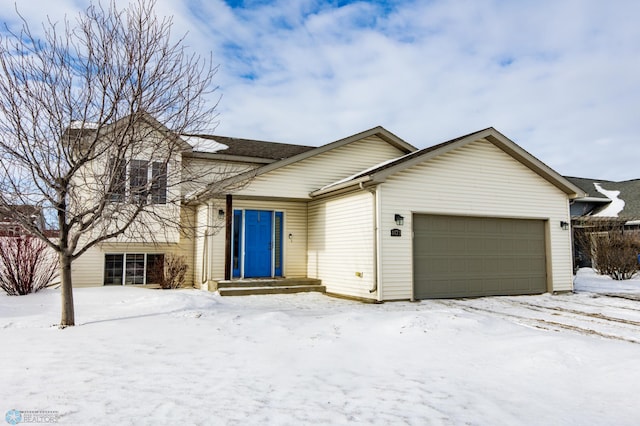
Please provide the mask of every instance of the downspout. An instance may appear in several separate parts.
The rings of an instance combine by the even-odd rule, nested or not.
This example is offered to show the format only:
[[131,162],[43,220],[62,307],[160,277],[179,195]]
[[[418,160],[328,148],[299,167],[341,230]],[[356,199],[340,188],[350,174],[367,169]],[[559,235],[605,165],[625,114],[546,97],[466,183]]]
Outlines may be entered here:
[[373,207],[372,211],[373,221],[373,269],[373,287],[369,291],[369,293],[377,292],[378,288],[378,237],[377,214],[377,193],[375,187],[365,188],[362,181],[361,183],[360,181],[359,186],[361,190],[365,190],[371,193],[373,197]]
[[213,229],[215,229],[215,205],[212,200],[209,205],[208,218],[208,224],[206,237],[207,243],[207,265],[205,270],[206,274],[205,278],[207,282],[207,286],[212,277],[212,256],[214,252],[213,247],[214,242],[213,235]]
[[[206,269],[208,254],[208,222],[204,228],[203,240],[202,259],[201,276],[200,289],[202,286],[206,281]],[[209,215],[208,211],[210,207],[207,207],[207,216]],[[197,227],[196,230],[197,233]]]

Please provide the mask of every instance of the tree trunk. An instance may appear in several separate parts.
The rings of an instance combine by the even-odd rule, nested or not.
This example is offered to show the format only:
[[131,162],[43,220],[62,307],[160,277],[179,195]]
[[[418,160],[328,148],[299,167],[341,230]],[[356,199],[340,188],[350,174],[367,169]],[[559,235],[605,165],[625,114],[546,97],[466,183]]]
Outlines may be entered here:
[[61,320],[60,327],[75,326],[74,313],[73,293],[72,289],[71,266],[71,256],[64,253],[60,253],[61,283],[62,283],[61,300],[62,304],[61,308]]

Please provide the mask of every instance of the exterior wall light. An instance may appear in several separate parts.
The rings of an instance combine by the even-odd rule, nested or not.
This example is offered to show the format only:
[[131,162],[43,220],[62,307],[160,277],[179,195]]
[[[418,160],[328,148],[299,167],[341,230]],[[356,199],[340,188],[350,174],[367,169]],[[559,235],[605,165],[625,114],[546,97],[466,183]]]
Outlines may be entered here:
[[569,223],[565,221],[561,221],[560,224],[561,228],[564,230],[568,230],[569,228]]
[[223,219],[225,217],[225,213],[223,209],[219,209],[218,212],[218,217],[219,219]]
[[394,218],[395,222],[398,226],[402,226],[404,223],[404,217],[399,214],[395,214]]

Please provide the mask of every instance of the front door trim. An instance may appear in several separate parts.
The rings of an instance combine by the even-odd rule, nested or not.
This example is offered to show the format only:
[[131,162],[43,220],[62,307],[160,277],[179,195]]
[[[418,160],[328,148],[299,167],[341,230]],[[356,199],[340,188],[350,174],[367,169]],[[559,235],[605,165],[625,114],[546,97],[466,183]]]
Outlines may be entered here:
[[[283,254],[284,215],[282,211],[251,209],[233,209],[233,234],[231,244],[232,256],[232,278],[236,279],[251,278],[270,278],[283,275],[283,268],[282,264]],[[268,235],[269,241],[262,241],[258,236],[256,241],[254,235],[247,235],[253,231],[257,232],[255,227],[247,227],[247,216],[248,212],[251,221],[257,212],[259,220],[267,219],[270,227]],[[256,247],[248,248],[249,244],[265,244],[269,251],[269,267],[252,265],[250,257],[254,255],[251,250]]]

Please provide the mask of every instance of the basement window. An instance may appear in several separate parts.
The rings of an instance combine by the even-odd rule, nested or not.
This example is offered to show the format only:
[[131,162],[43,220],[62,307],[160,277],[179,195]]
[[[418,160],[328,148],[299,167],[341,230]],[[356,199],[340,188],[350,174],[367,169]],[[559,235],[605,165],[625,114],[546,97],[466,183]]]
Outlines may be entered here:
[[164,270],[164,254],[154,253],[121,253],[117,254],[105,254],[104,285],[134,285],[157,284],[163,278]]

